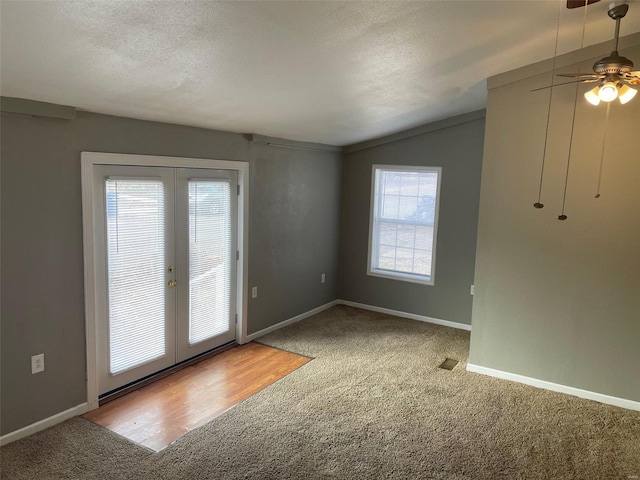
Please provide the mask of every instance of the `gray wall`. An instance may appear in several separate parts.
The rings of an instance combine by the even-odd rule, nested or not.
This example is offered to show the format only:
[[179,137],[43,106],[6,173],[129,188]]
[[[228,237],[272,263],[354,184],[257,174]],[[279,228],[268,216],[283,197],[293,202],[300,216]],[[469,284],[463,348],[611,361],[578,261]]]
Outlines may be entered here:
[[[561,210],[574,96],[574,87],[558,87],[554,92],[551,114],[551,126],[542,200],[546,207],[538,210],[531,207],[537,198],[546,122],[548,91],[533,93],[529,90],[550,83],[550,73],[531,76],[529,67],[519,80],[513,74],[491,81],[489,94],[480,210],[470,363],[551,382],[640,402],[640,158],[638,138],[640,119],[640,97],[623,106],[613,101],[607,135],[601,198],[595,199],[606,106],[592,107],[579,96],[566,205],[567,220],[563,222],[556,219]],[[640,58],[640,46],[619,51],[628,58]],[[596,60],[584,58],[583,68]],[[576,71],[577,65],[567,65],[566,71]]]
[[[250,300],[250,317],[249,334],[337,299],[340,195],[341,154],[313,150],[295,149],[251,143],[251,183],[252,209],[250,213],[250,249],[252,253],[249,265],[250,286],[258,286],[258,298]],[[325,284],[321,283],[321,273],[326,275]]]
[[[474,281],[475,246],[484,132],[484,119],[481,111],[451,120],[430,126],[428,132],[397,140],[354,151],[346,155],[343,164],[343,193],[340,262],[340,299],[466,324],[471,324],[472,297],[469,290]],[[442,176],[436,256],[435,285],[429,286],[367,275],[367,264],[372,164],[442,166]]]
[[[89,151],[176,156],[249,161],[251,170],[249,283],[259,287],[259,299],[249,301],[248,329],[251,333],[317,307],[337,297],[337,278],[340,168],[341,158],[338,152],[310,151],[251,144],[244,135],[79,112],[75,120],[67,120],[2,113],[1,136],[2,299],[1,312],[1,433],[5,434],[80,404],[86,401],[80,161],[80,151]],[[45,372],[31,376],[30,357],[45,352]],[[327,273],[327,283],[320,285],[320,273]]]

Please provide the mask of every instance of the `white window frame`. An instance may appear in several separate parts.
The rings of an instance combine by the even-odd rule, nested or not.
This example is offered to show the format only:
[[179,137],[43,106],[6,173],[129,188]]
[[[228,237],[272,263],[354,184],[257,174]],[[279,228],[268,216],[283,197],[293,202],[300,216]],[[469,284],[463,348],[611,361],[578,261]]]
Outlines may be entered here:
[[[371,191],[369,232],[367,266],[367,275],[377,277],[391,279],[420,284],[433,286],[435,282],[436,250],[442,174],[442,167],[420,166],[388,165],[372,164]],[[378,205],[376,188],[377,172],[383,170],[402,172],[434,172],[438,174],[435,201],[435,208],[434,217],[431,270],[429,276],[415,274],[404,272],[375,268],[373,258],[377,251],[374,241],[374,232],[377,221],[377,211]]]

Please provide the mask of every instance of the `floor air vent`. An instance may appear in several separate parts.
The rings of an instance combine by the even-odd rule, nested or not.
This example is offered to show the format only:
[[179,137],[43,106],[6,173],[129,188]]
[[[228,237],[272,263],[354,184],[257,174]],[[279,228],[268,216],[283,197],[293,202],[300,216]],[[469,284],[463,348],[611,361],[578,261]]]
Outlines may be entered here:
[[446,358],[444,362],[439,366],[439,368],[449,370],[453,370],[453,369],[459,362],[456,360],[450,358]]

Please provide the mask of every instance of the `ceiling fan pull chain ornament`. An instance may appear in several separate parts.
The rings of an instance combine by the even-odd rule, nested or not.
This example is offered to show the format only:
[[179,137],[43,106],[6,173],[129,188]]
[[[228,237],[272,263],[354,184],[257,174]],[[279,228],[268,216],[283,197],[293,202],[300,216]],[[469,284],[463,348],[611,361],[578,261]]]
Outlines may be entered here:
[[560,0],[559,4],[555,43],[551,75],[551,85],[548,103],[546,127],[541,168],[540,175],[538,197],[537,202],[533,203],[534,208],[540,209],[544,207],[544,205],[541,201],[541,196],[543,185],[543,181],[547,151],[547,145],[550,121],[550,115],[552,100],[557,57],[560,22],[562,7],[564,0]]

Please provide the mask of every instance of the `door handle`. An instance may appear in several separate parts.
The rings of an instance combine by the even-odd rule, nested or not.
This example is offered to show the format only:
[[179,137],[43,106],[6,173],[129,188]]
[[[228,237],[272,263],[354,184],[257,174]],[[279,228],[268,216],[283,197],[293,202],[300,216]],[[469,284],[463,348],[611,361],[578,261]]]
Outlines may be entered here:
[[175,280],[170,280],[168,283],[169,288],[172,288],[176,286],[177,285],[177,281]]

